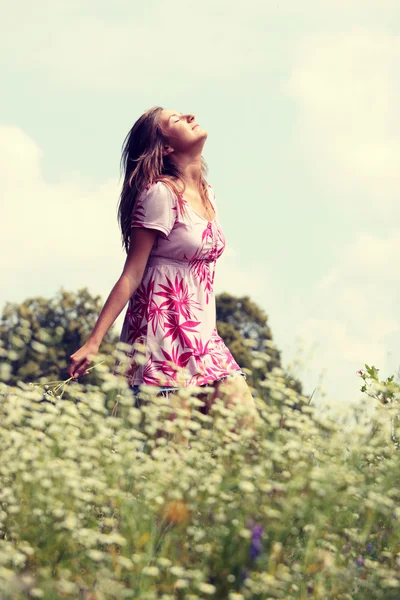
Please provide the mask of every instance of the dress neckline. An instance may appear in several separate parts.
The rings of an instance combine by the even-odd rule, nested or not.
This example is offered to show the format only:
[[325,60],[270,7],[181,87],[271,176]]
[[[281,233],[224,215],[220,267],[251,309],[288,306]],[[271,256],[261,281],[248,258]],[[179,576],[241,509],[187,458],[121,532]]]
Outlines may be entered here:
[[192,210],[197,216],[205,221],[209,224],[213,224],[216,220],[216,212],[215,207],[211,201],[209,192],[207,189],[207,193],[210,204],[214,212],[214,217],[211,221],[207,219],[198,213],[197,212],[184,196],[181,193],[181,198],[187,203]]

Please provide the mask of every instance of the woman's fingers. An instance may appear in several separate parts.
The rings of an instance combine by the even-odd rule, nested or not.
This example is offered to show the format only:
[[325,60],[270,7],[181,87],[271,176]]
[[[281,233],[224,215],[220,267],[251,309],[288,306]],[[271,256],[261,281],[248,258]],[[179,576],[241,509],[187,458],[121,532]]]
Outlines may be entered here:
[[81,376],[88,375],[89,373],[89,371],[87,370],[82,373],[76,374],[74,378],[75,379],[76,379]]
[[87,368],[91,361],[86,357],[80,360],[71,357],[71,364],[67,372],[70,377],[75,378],[88,373]]
[[82,372],[79,371],[74,373],[73,378],[74,380],[77,379],[82,376],[88,374],[88,371]]
[[82,375],[86,375],[90,372],[87,370],[89,365],[98,352],[98,347],[92,343],[88,343],[83,346],[76,352],[70,356],[70,365],[67,371],[70,378],[76,379]]
[[72,355],[70,355],[70,365],[67,371],[68,375],[73,378],[75,372],[76,372],[81,362],[78,358],[76,354],[76,353]]
[[78,361],[76,358],[72,358],[71,360],[71,364],[67,372],[70,377],[75,377],[79,369],[82,364],[82,360]]

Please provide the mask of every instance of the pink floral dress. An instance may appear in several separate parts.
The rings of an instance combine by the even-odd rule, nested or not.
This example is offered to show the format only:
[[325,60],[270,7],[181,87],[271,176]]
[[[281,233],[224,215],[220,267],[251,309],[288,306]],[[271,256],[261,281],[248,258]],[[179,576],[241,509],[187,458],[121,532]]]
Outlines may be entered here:
[[[160,181],[147,187],[138,197],[132,215],[132,227],[152,228],[159,231],[148,260],[141,283],[129,301],[119,341],[129,344],[139,343],[146,347],[145,355],[141,354],[141,360],[136,360],[138,350],[125,351],[129,359],[129,368],[125,373],[130,386],[142,384],[171,387],[208,384],[241,369],[216,330],[216,308],[213,286],[216,261],[225,249],[225,238],[217,219],[215,195],[209,184],[208,195],[215,212],[214,220],[210,222],[196,213],[189,203],[182,198],[186,210],[182,211],[175,196],[168,186]],[[117,359],[114,373],[117,374],[119,361]]]

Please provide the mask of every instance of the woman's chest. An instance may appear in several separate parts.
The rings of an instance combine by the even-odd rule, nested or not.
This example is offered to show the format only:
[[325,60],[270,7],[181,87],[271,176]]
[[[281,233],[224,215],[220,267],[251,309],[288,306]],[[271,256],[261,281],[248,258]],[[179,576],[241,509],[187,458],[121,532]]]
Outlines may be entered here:
[[203,260],[214,261],[223,253],[226,243],[224,233],[221,226],[215,218],[213,222],[209,222],[204,219],[188,219],[190,220],[177,219],[175,224],[167,239],[163,239],[158,235],[156,252],[157,254],[164,253],[172,257],[184,260],[198,259]]
[[214,222],[216,214],[213,206],[208,196],[206,202],[204,202],[198,193],[194,193],[189,190],[185,190],[185,197],[181,197],[185,210],[192,214],[196,217],[200,217],[204,221]]

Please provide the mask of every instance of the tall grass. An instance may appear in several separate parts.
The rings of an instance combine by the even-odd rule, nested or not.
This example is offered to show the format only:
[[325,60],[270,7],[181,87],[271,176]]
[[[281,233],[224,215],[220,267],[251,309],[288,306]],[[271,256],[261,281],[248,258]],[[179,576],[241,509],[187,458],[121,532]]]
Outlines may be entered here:
[[[283,372],[276,368],[263,383],[267,401],[256,398],[261,422],[256,430],[237,430],[238,412],[217,401],[208,415],[200,413],[196,389],[185,392],[190,414],[181,408],[183,392],[166,400],[155,396],[151,388],[142,394],[143,405],[136,409],[130,389],[101,363],[97,369],[102,384],[95,386],[73,382],[44,387],[36,385],[1,386],[0,425],[0,593],[1,599],[38,598],[49,599],[76,598],[91,600],[133,598],[143,600],[252,599],[399,600],[400,540],[400,461],[397,442],[398,393],[390,404],[381,406],[367,420],[361,411],[351,407],[351,428],[339,424],[331,415],[317,414],[310,400],[283,386]],[[173,407],[176,419],[169,418]],[[183,437],[188,444],[177,443]]]

